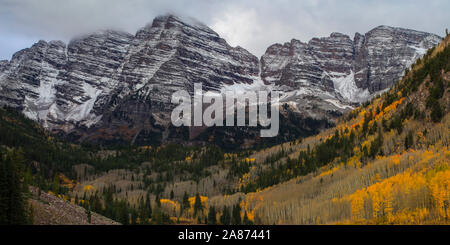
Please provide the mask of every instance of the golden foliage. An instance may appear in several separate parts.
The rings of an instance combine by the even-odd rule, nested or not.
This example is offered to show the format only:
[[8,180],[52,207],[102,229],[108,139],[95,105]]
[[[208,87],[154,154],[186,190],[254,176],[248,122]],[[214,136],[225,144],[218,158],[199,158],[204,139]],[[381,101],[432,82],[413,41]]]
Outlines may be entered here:
[[[207,205],[208,197],[206,196],[201,196],[200,194],[200,199],[203,206],[206,207]],[[194,195],[193,197],[189,197],[188,200],[190,204],[190,207],[193,208],[193,205],[194,207],[196,197]]]
[[91,191],[95,189],[95,187],[91,185],[86,185],[83,187],[83,191]]
[[340,166],[335,166],[337,167],[333,167],[332,169],[325,171],[320,174],[319,173],[319,177],[322,177],[330,175],[339,170]]
[[402,104],[405,99],[404,97],[400,99],[395,101],[384,109],[384,114],[386,114],[394,110],[398,107],[398,105]]
[[[354,193],[343,198],[343,200],[351,202],[352,221],[356,223],[360,223],[364,221],[377,223],[400,224],[421,224],[428,220],[445,221],[450,217],[450,210],[449,206],[450,200],[449,190],[450,186],[450,171],[447,164],[427,172],[424,171],[414,172],[410,169],[365,188],[358,190]],[[430,157],[432,153],[427,151],[422,154],[425,160]],[[393,156],[393,160],[396,165],[400,164],[399,156]],[[432,200],[432,203],[427,203],[428,197]],[[338,200],[333,200],[333,202],[338,202]]]
[[256,161],[256,159],[254,158],[245,158],[245,162],[248,163],[252,163]]

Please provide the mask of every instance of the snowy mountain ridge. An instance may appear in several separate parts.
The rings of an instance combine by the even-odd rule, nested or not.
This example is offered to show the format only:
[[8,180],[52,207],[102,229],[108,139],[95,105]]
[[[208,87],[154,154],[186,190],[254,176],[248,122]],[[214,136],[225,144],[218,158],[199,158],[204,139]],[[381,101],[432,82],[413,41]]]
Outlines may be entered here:
[[197,21],[166,14],[157,18],[133,35],[125,32],[106,30],[79,37],[66,44],[60,41],[40,41],[31,47],[15,53],[10,61],[0,61],[0,105],[16,108],[32,119],[41,122],[44,127],[69,133],[76,131],[82,137],[103,137],[107,135],[121,135],[130,140],[149,137],[152,131],[164,132],[169,126],[171,109],[175,106],[170,103],[172,93],[181,89],[193,92],[193,84],[201,81],[204,90],[218,92],[233,91],[278,90],[282,92],[280,102],[288,104],[291,109],[304,117],[333,119],[339,114],[351,109],[355,103],[363,102],[393,85],[403,74],[404,70],[429,49],[440,42],[441,38],[432,34],[399,28],[380,26],[363,35],[356,33],[354,38],[338,33],[333,33],[328,37],[311,39],[307,44],[294,39],[287,43],[271,45],[260,59],[241,47],[232,47],[214,31]]

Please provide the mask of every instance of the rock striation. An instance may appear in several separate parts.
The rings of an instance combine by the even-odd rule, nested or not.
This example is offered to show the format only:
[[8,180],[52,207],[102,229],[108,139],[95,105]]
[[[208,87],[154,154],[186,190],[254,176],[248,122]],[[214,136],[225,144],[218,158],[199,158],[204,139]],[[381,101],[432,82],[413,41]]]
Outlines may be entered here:
[[10,61],[0,61],[0,105],[13,107],[21,111],[28,117],[41,123],[44,127],[80,139],[119,139],[146,144],[155,139],[161,140],[171,135],[170,112],[174,106],[170,102],[172,92],[182,89],[193,93],[193,83],[203,83],[203,90],[219,92],[230,90],[276,89],[282,91],[281,101],[289,105],[292,110],[305,118],[326,119],[332,120],[358,103],[363,102],[390,87],[403,75],[404,70],[429,49],[440,42],[441,38],[432,34],[399,28],[380,26],[363,35],[356,32],[353,40],[347,35],[336,33],[324,38],[314,38],[307,43],[294,39],[287,43],[271,45],[260,59],[240,47],[232,47],[215,32],[205,25],[193,19],[166,15],[155,18],[152,23],[142,28],[134,35],[120,31],[106,30],[75,38],[67,44],[60,41],[40,41],[32,46],[15,53]]
[[314,106],[320,111],[347,109],[353,103],[365,102],[376,94],[388,89],[403,76],[405,69],[425,54],[427,50],[438,44],[443,39],[436,35],[407,29],[384,26],[379,26],[364,35],[356,33],[353,40],[348,36],[340,33],[332,33],[329,37],[315,38],[306,43],[294,39],[284,44],[275,44],[269,47],[261,59],[262,69],[261,78],[267,84],[273,84],[283,87],[287,94],[286,100],[296,104],[300,111],[307,112],[314,117]]

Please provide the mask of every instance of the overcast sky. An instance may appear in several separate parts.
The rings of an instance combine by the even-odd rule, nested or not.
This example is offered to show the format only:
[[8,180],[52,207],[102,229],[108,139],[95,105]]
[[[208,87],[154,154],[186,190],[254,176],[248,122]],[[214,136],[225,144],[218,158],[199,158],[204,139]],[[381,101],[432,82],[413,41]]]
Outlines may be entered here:
[[0,59],[10,59],[13,53],[29,46],[41,39],[49,41],[57,39],[67,42],[74,36],[97,30],[110,28],[129,32],[133,34],[140,28],[152,21],[155,16],[170,13],[195,18],[211,27],[233,46],[241,46],[260,57],[271,44],[288,42],[293,38],[308,42],[312,37],[328,36],[332,32],[341,32],[352,37],[355,32],[364,33],[379,25],[386,25],[409,28],[433,33],[443,36],[450,23],[450,1],[446,0],[320,0],[183,0],[34,0],[0,0]]

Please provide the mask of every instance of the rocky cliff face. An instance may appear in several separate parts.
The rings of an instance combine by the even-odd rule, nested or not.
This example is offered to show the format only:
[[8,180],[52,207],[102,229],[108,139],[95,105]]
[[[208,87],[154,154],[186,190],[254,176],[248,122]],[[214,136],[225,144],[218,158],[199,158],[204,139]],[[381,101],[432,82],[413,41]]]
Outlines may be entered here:
[[363,35],[357,33],[353,40],[344,34],[334,33],[325,38],[315,38],[306,43],[294,39],[289,43],[271,45],[260,60],[243,48],[230,46],[211,29],[194,20],[168,15],[159,17],[133,35],[123,32],[107,30],[76,38],[68,44],[58,41],[40,41],[29,48],[17,52],[10,61],[0,61],[0,104],[17,108],[49,129],[58,130],[77,138],[122,140],[144,143],[169,137],[174,132],[170,128],[170,113],[173,106],[170,102],[171,94],[181,88],[192,93],[194,83],[201,82],[204,90],[217,91],[247,89],[276,89],[284,92],[281,100],[289,105],[293,111],[305,118],[330,119],[351,108],[352,103],[365,101],[376,93],[388,88],[399,79],[405,69],[428,49],[440,41],[439,37],[431,34],[403,29],[380,26]]
[[104,95],[111,93],[118,85],[113,79],[113,74],[120,66],[132,38],[130,34],[110,31],[105,31],[74,40],[67,45],[59,41],[46,42],[41,40],[30,48],[17,52],[6,66],[5,71],[0,75],[1,93],[1,103],[21,109],[28,117],[42,122],[46,127],[53,128],[60,127],[65,130],[72,129],[73,124],[91,126],[100,120],[101,116],[92,112],[94,105],[102,103]]
[[258,59],[247,51],[239,47],[234,48],[230,46],[216,33],[204,25],[193,20],[186,20],[169,15],[156,18],[153,23],[141,29],[134,36],[127,33],[112,31],[103,31],[74,39],[67,45],[59,41],[40,41],[30,48],[17,52],[10,62],[2,62],[0,67],[3,71],[0,76],[0,103],[20,109],[30,118],[40,121],[47,127],[53,129],[61,129],[67,132],[78,127],[104,126],[110,128],[127,126],[136,122],[144,123],[156,118],[163,122],[169,123],[166,112],[171,109],[170,100],[171,94],[180,89],[192,91],[194,82],[202,82],[204,89],[218,91],[224,84],[245,83],[252,83],[259,71]]
[[384,26],[380,26],[363,35],[356,33],[353,40],[348,36],[338,33],[332,33],[329,37],[321,38],[314,38],[307,43],[302,42],[294,39],[290,42],[283,44],[276,44],[269,47],[261,59],[262,69],[262,78],[266,84],[274,84],[283,87],[286,92],[286,101],[290,101],[295,105],[294,107],[310,116],[317,116],[324,115],[328,111],[342,111],[349,107],[353,102],[365,102],[375,94],[389,88],[400,79],[406,69],[418,58],[424,55],[426,50],[438,44],[442,38],[432,34],[405,29]]

